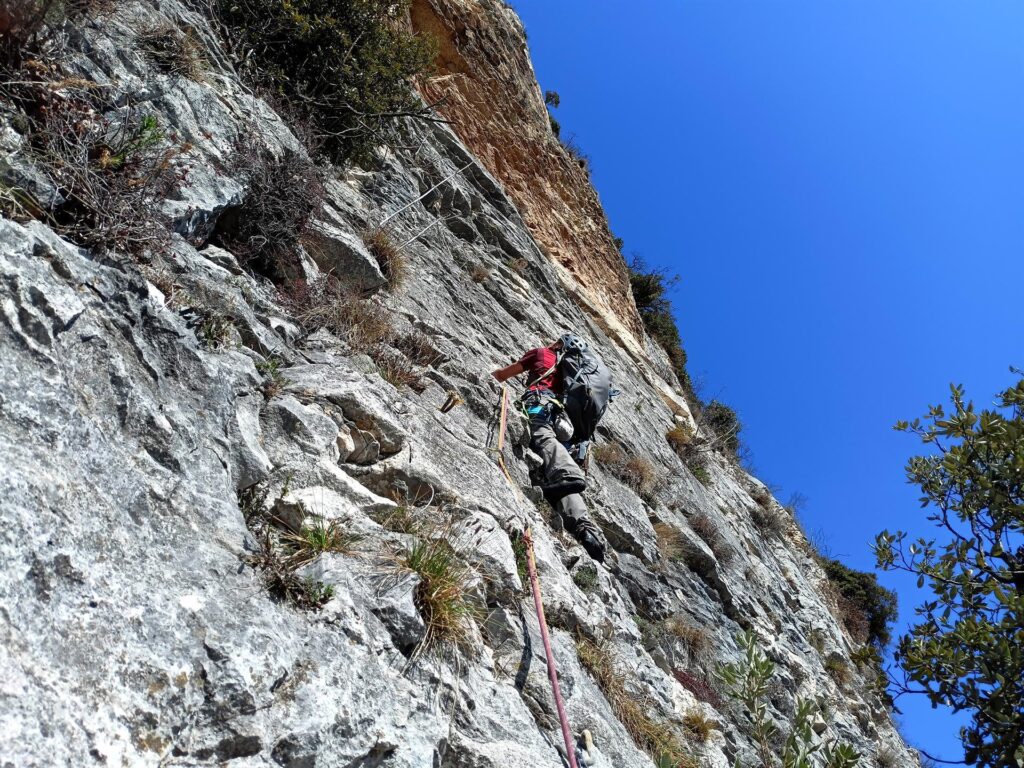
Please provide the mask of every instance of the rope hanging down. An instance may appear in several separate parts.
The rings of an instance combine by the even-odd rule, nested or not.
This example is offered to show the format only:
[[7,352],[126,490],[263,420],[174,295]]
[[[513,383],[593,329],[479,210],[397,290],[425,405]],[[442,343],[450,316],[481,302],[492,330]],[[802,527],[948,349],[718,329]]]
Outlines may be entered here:
[[[572,735],[560,690],[555,662],[543,608],[539,579],[536,567],[531,529],[527,527],[523,535],[525,545],[528,570],[539,627],[546,656],[547,667],[564,740],[569,768],[578,768]],[[507,387],[502,385],[498,440],[496,452],[498,464],[509,483],[518,494],[519,490],[508,471],[503,459],[503,448],[507,422],[508,398]]]

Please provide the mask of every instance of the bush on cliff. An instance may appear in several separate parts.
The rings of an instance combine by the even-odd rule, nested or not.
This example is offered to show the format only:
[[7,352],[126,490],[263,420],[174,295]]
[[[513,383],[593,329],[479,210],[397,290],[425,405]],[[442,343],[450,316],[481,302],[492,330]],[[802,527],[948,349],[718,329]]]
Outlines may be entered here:
[[[678,328],[672,314],[672,306],[666,294],[678,281],[678,276],[669,277],[663,270],[650,269],[640,256],[634,256],[628,267],[631,290],[642,321],[647,332],[663,349],[669,358],[673,373],[677,376],[688,401],[694,404],[698,402],[692,383],[686,368],[687,358]],[[621,248],[621,240],[617,239],[617,245]]]
[[311,120],[327,154],[337,163],[367,159],[373,147],[383,142],[383,131],[395,118],[406,115],[427,117],[428,112],[416,98],[408,81],[427,70],[433,60],[435,43],[406,29],[407,0],[213,0],[214,10],[229,31],[244,72],[255,84],[295,106],[302,116]]

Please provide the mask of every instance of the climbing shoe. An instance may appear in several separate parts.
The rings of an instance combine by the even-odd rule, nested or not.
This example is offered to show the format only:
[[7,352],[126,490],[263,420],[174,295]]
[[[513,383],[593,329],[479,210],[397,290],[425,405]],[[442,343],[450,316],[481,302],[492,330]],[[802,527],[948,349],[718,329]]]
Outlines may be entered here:
[[597,535],[588,529],[580,526],[575,533],[576,537],[579,542],[595,562],[603,563],[605,558],[605,547]]

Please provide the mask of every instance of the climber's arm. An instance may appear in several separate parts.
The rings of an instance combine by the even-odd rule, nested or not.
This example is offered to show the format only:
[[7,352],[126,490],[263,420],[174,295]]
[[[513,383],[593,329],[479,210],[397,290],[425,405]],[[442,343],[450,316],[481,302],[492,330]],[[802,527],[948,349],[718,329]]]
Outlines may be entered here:
[[492,376],[499,382],[503,382],[510,378],[525,372],[526,368],[522,361],[519,361],[505,368],[499,369],[492,372]]

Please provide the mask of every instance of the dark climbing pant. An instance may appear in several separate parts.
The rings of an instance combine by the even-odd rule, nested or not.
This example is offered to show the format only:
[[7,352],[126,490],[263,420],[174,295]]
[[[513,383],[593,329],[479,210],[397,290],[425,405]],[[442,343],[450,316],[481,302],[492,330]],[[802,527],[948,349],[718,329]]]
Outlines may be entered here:
[[585,474],[572,458],[564,445],[556,438],[549,409],[545,408],[538,413],[531,413],[530,425],[531,433],[530,447],[542,460],[540,483],[546,499],[562,516],[566,529],[576,535],[585,529],[596,533],[596,528],[587,516],[586,506],[581,495],[586,487]]

